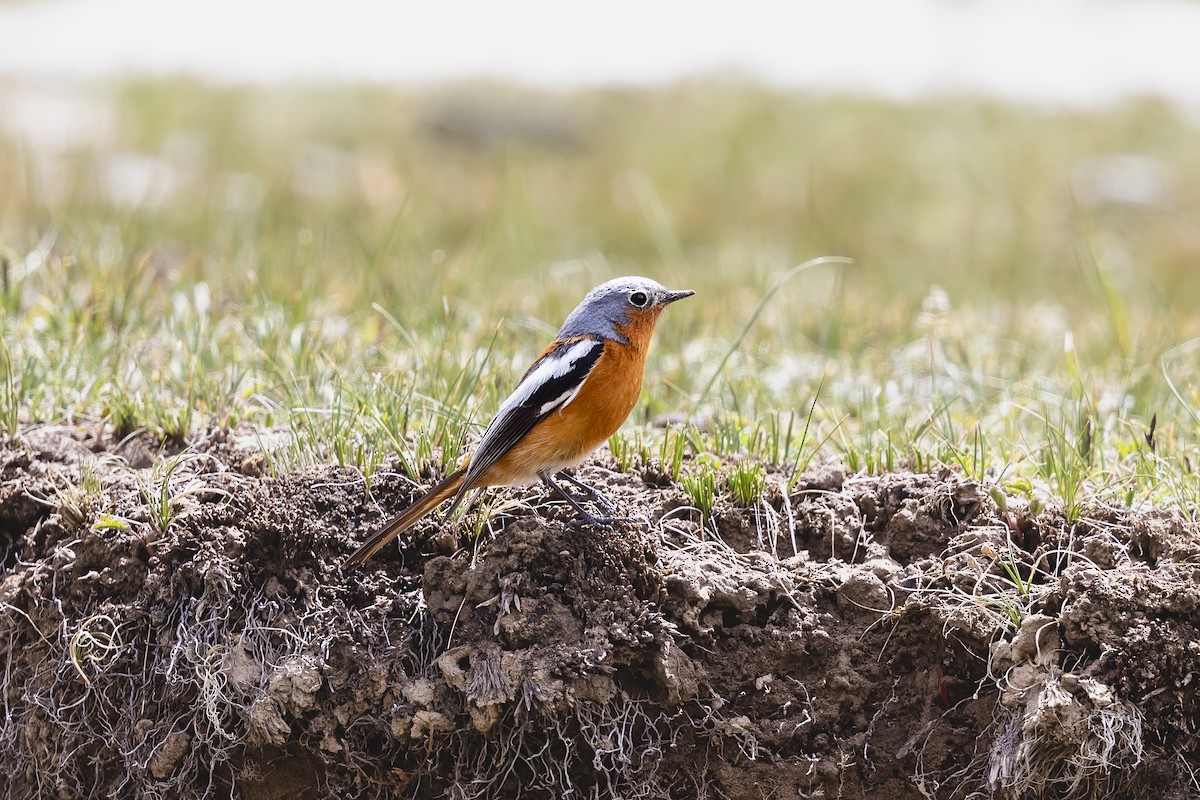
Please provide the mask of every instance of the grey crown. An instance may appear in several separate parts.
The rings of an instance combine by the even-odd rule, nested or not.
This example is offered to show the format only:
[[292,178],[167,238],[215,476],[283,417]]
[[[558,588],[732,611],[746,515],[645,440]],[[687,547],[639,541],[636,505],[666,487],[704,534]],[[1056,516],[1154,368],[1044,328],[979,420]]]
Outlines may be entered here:
[[690,292],[673,292],[654,280],[638,276],[627,276],[608,281],[592,289],[566,319],[557,335],[558,340],[584,335],[596,335],[625,344],[628,340],[618,332],[615,326],[627,322],[627,311],[632,308],[629,297],[635,292],[643,292],[650,298],[645,307],[668,303],[692,293]]

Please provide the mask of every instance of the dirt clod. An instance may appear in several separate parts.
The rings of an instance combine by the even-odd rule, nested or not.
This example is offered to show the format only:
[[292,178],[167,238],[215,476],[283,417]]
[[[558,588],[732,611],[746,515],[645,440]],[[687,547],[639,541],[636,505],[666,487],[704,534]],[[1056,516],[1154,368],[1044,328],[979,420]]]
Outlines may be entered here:
[[[494,516],[489,534],[474,539],[475,511],[459,522],[432,519],[356,572],[341,569],[356,542],[415,495],[411,482],[382,469],[367,487],[353,471],[330,469],[266,478],[246,431],[201,432],[188,451],[151,449],[151,461],[85,431],[42,427],[0,447],[0,635],[7,719],[0,733],[4,797],[509,797],[745,798],[1198,797],[1196,723],[1200,663],[1200,540],[1194,522],[1174,513],[1100,509],[1071,523],[1053,506],[1033,516],[1014,499],[1000,512],[986,488],[953,473],[853,476],[827,465],[798,478],[789,497],[782,480],[769,475],[766,500],[750,510],[720,504],[708,521],[680,513],[680,489],[661,476],[619,475],[597,463],[580,469],[579,477],[616,495],[635,519],[608,532],[572,527],[567,510],[531,489],[510,492],[530,502]],[[150,484],[171,499],[166,517],[147,502]]]

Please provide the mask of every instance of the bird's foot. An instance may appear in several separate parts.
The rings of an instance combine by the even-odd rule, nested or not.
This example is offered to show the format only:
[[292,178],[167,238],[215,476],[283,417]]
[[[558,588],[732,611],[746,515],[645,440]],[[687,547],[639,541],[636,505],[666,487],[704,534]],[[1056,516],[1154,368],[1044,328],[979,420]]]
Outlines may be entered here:
[[617,512],[617,508],[611,501],[595,488],[581,481],[573,475],[565,471],[561,471],[555,476],[565,480],[581,490],[587,495],[591,502],[603,511],[606,517],[616,518]]
[[579,527],[585,525],[610,531],[616,523],[627,522],[630,518],[617,516],[617,508],[597,491],[565,472],[559,472],[556,477],[560,477],[584,491],[596,506],[603,511],[603,515],[598,516],[591,513],[574,497],[564,489],[547,473],[541,473],[540,477],[548,488],[562,497],[576,512],[577,518],[568,524],[572,527]]

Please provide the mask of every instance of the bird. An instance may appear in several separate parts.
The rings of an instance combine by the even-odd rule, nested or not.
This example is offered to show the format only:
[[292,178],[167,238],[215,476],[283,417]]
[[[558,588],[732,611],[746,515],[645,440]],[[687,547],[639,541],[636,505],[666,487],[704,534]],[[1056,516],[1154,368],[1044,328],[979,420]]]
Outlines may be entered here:
[[[601,494],[564,470],[579,464],[618,430],[634,407],[641,391],[648,348],[658,319],[667,305],[695,294],[692,290],[671,290],[648,277],[628,276],[607,281],[592,289],[566,319],[553,340],[532,363],[485,430],[476,448],[456,469],[373,534],[347,559],[346,568],[356,568],[447,500],[452,500],[447,516],[452,515],[470,491],[491,486],[528,484],[539,480],[569,503],[585,524],[610,528],[617,510]],[[581,489],[608,517],[595,517],[554,479],[558,477]]]

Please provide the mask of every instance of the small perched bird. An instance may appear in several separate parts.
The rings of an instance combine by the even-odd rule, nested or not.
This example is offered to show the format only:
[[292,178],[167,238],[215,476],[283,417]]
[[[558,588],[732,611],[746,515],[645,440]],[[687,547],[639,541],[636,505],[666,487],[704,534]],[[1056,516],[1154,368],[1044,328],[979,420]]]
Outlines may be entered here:
[[[580,463],[616,431],[632,410],[640,394],[647,351],[658,318],[666,305],[695,294],[691,290],[673,291],[648,278],[632,276],[612,280],[595,287],[566,319],[552,343],[538,356],[487,427],[476,450],[458,468],[380,529],[348,558],[347,567],[357,567],[447,499],[454,498],[449,513],[453,513],[470,490],[494,485],[519,485],[539,479],[568,502],[586,523],[605,527],[616,510],[600,494],[562,470]],[[554,480],[558,476],[584,491],[610,517],[596,518]]]

